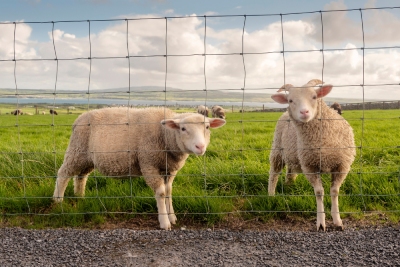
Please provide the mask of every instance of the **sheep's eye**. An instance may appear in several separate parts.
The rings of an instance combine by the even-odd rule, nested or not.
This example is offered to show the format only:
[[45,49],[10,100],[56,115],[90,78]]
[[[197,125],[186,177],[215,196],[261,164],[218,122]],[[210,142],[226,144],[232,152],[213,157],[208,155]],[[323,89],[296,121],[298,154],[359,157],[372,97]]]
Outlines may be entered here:
[[186,131],[186,129],[187,128],[183,127],[182,126],[181,131]]
[[206,128],[207,129],[209,129],[211,127],[207,125]]
[[292,101],[290,98],[289,103],[293,103],[293,99]]

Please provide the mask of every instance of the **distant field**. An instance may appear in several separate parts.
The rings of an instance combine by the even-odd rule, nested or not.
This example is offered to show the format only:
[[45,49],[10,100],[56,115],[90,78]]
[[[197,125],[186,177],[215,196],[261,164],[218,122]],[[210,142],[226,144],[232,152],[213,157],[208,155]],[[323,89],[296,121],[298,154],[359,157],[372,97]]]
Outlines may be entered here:
[[[104,177],[95,171],[87,183],[86,199],[75,198],[73,194],[72,181],[66,192],[66,199],[61,206],[53,204],[51,199],[54,188],[56,173],[62,162],[71,132],[71,125],[81,111],[75,110],[72,115],[62,111],[58,116],[43,115],[25,116],[4,115],[6,108],[2,107],[3,112],[0,117],[0,209],[2,222],[20,226],[33,227],[81,226],[90,223],[99,225],[109,218],[120,219],[157,213],[157,209],[153,194],[142,178],[136,179],[117,180]],[[244,218],[281,218],[289,215],[293,215],[310,218],[315,216],[316,207],[313,189],[303,175],[299,176],[293,185],[287,186],[282,183],[282,176],[277,185],[278,194],[274,197],[267,197],[269,162],[269,156],[275,124],[281,113],[266,112],[228,113],[226,126],[212,131],[211,143],[205,156],[201,157],[190,156],[186,164],[175,179],[173,192],[175,209],[178,219],[184,217],[210,224],[223,220],[231,213]],[[398,110],[373,110],[369,111],[345,111],[344,116],[354,128],[357,148],[357,157],[350,173],[342,186],[339,200],[342,217],[362,218],[365,213],[386,213],[392,221],[400,221],[400,122]],[[330,178],[324,177],[325,194],[329,194]],[[329,218],[330,198],[326,195],[325,200],[326,210]]]

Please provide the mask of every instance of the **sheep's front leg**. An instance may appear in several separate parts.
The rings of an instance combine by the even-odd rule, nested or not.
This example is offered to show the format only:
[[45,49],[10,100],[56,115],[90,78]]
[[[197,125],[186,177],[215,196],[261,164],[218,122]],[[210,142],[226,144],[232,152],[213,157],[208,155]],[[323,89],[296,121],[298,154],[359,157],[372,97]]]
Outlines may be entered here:
[[63,163],[58,172],[56,181],[55,185],[55,189],[53,195],[53,201],[57,203],[62,202],[63,200],[64,194],[67,187],[69,181],[73,175],[73,173],[68,172],[68,167],[67,169]]
[[166,185],[164,181],[164,176],[161,175],[157,169],[147,169],[142,171],[143,175],[148,186],[152,188],[155,193],[155,197],[157,204],[158,213],[158,217],[161,229],[170,230],[171,228],[171,224],[168,215],[166,204]]
[[176,224],[177,218],[174,212],[172,201],[172,184],[174,179],[177,172],[171,172],[169,176],[168,174],[166,177],[166,206],[170,223],[175,224]]
[[326,230],[325,218],[324,207],[323,199],[324,197],[324,189],[323,187],[321,178],[319,174],[314,174],[312,170],[304,170],[304,174],[305,173],[307,178],[313,187],[316,198],[317,210],[317,231],[321,230],[324,231]]
[[338,198],[341,185],[346,177],[348,172],[350,169],[349,167],[347,170],[343,170],[336,172],[332,173],[332,178],[330,191],[331,199],[331,214],[333,221],[334,225],[340,230],[343,230],[343,224],[340,216]]

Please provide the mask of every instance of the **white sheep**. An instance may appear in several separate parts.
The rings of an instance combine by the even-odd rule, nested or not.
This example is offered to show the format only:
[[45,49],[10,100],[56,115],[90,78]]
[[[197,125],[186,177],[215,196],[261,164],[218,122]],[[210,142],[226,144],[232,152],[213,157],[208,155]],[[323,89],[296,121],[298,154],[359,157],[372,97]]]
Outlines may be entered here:
[[170,229],[172,224],[176,222],[171,196],[172,190],[172,183],[177,173],[183,166],[189,154],[204,155],[210,140],[210,128],[218,128],[225,124],[225,120],[207,118],[199,114],[193,113],[186,113],[178,114],[166,108],[148,108],[144,109],[122,108],[108,108],[95,110],[87,112],[78,117],[73,125],[73,130],[63,163],[59,170],[53,197],[55,202],[61,202],[70,178],[74,176],[74,193],[79,196],[84,196],[86,182],[89,174],[95,169],[108,176],[120,177],[143,176],[146,182],[154,191],[157,204],[159,221],[161,229]]
[[204,115],[206,117],[208,117],[209,113],[209,111],[208,107],[207,107],[203,105],[199,105],[197,108],[197,113]]
[[225,110],[221,107],[217,105],[212,107],[212,117],[217,118],[225,119],[226,118],[225,114]]
[[313,187],[316,196],[317,210],[317,230],[326,231],[324,207],[323,203],[324,191],[320,174],[325,173],[331,173],[331,187],[330,192],[332,205],[331,214],[334,225],[343,230],[343,224],[339,214],[338,198],[339,190],[350,169],[356,154],[353,130],[347,121],[334,110],[326,105],[322,98],[331,91],[333,85],[324,85],[315,90],[313,87],[323,82],[315,78],[302,87],[295,87],[289,84],[283,86],[279,91],[286,90],[288,94],[276,94],[271,96],[273,100],[282,104],[289,104],[288,111],[281,116],[276,126],[272,148],[270,155],[270,169],[268,191],[270,195],[274,195],[279,174],[286,164],[286,182],[292,182],[296,177],[296,173],[304,173],[306,177]]

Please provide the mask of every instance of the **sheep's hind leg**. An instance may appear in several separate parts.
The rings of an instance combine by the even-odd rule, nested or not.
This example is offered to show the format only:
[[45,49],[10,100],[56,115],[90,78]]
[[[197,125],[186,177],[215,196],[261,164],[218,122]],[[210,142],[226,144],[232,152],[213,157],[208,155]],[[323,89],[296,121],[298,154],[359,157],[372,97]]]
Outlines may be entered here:
[[268,184],[268,193],[270,196],[274,196],[278,180],[278,178],[284,166],[284,162],[283,161],[280,153],[275,151],[271,153],[270,160],[270,168]]
[[285,183],[289,185],[293,184],[297,176],[297,174],[293,169],[288,166],[287,165],[287,170],[286,174]]
[[74,193],[76,196],[83,197],[85,194],[85,188],[87,180],[89,175],[93,169],[94,168],[89,168],[82,172],[78,175],[74,177]]
[[166,207],[168,215],[169,220],[171,224],[176,224],[177,218],[174,212],[172,201],[172,184],[176,174],[176,172],[174,172],[169,175],[169,177],[167,174],[166,179]]
[[158,213],[158,218],[160,225],[160,229],[171,230],[171,224],[169,219],[167,210],[166,205],[166,186],[164,182],[164,176],[160,175],[159,171],[156,169],[147,169],[142,171],[143,175],[148,186],[152,188],[155,193],[155,198],[157,203]]

